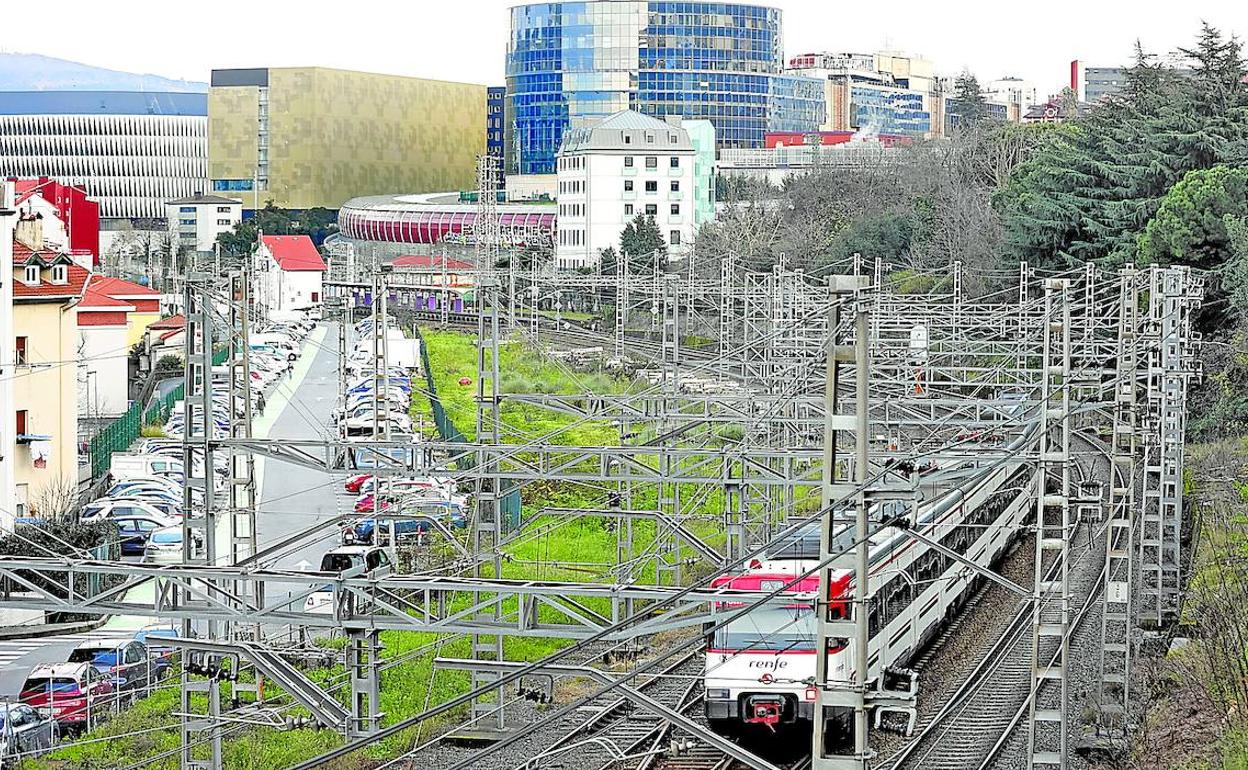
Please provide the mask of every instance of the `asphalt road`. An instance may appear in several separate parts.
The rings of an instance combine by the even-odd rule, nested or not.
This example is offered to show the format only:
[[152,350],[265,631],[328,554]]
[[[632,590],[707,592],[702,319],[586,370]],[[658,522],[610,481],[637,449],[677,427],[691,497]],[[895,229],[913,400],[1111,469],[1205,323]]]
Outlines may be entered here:
[[[256,438],[322,438],[330,431],[330,416],[338,391],[337,371],[336,326],[324,323],[313,330],[291,375],[279,382],[267,396],[266,410],[252,428]],[[343,493],[342,482],[346,476],[257,458],[258,509],[257,514],[257,538],[260,547],[340,513],[349,512],[354,498]],[[126,639],[156,618],[112,617],[99,631],[65,636],[0,640],[0,697],[16,695],[30,670],[38,664],[62,662],[82,641],[104,637]],[[310,540],[296,551],[274,561],[275,567],[316,569],[324,552],[337,544],[338,529],[333,527],[319,540]],[[135,589],[151,591],[151,585]]]

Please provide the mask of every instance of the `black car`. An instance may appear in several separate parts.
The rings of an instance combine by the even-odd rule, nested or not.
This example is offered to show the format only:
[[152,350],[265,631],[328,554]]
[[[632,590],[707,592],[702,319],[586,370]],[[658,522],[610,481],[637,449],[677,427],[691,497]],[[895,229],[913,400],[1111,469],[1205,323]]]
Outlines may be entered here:
[[150,653],[146,645],[138,641],[119,641],[105,639],[82,644],[71,653],[68,662],[88,662],[100,673],[112,679],[115,690],[125,699],[136,697],[139,693],[148,689],[162,676],[166,666]]

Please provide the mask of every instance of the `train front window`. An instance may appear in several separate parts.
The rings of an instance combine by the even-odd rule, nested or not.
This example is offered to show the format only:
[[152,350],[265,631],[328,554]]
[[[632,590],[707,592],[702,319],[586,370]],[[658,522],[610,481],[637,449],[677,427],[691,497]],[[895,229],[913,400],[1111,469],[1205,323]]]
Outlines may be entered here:
[[[816,618],[813,609],[808,606],[757,608],[714,631],[713,648],[719,650],[806,651],[815,650]],[[738,611],[739,607],[720,610],[716,614],[725,615]]]

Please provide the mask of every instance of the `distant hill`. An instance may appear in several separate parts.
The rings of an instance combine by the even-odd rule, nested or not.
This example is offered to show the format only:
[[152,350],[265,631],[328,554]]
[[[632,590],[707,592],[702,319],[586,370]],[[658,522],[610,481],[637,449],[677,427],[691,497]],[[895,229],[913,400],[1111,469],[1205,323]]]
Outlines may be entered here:
[[160,76],[128,73],[96,67],[76,62],[33,54],[0,52],[0,91],[119,91],[186,92],[202,93],[208,90],[208,83],[168,79]]

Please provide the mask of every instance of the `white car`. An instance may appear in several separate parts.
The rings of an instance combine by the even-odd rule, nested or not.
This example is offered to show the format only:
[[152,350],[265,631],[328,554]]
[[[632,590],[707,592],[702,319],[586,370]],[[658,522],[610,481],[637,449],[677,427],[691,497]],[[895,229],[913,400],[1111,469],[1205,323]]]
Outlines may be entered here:
[[173,522],[172,517],[158,507],[149,502],[137,499],[104,498],[85,505],[80,512],[80,521],[84,523],[98,522],[121,517],[145,517]]
[[[361,545],[348,545],[332,549],[323,556],[320,567],[320,572],[347,573],[377,577],[384,576],[390,572],[391,564],[385,550],[381,547]],[[333,594],[331,586],[325,585],[306,597],[304,611],[313,614],[333,614]]]
[[156,530],[151,534],[145,546],[142,561],[146,563],[157,564],[178,564],[183,563],[183,528],[180,524]]

